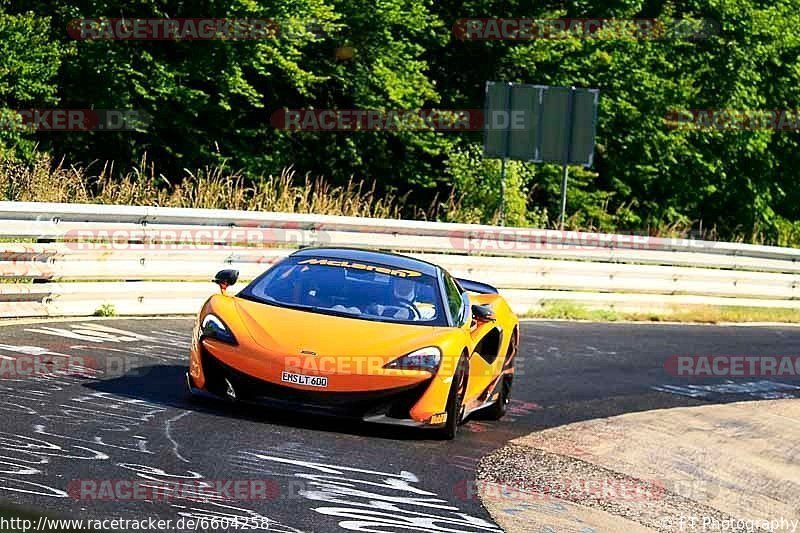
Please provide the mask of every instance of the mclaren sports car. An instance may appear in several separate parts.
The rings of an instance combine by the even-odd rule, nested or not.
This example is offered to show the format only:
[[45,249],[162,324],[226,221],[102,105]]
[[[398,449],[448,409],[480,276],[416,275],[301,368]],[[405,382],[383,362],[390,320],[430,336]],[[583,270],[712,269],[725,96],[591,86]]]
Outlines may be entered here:
[[221,270],[213,280],[221,289],[203,304],[195,326],[187,376],[188,388],[193,395],[262,405],[270,408],[354,418],[369,422],[432,429],[442,438],[452,439],[463,421],[474,412],[487,419],[499,419],[505,414],[511,393],[519,341],[518,319],[502,296],[489,284],[455,278],[435,264],[396,254],[347,248],[306,248],[293,253],[264,272],[235,295],[229,289],[239,278],[236,270]]

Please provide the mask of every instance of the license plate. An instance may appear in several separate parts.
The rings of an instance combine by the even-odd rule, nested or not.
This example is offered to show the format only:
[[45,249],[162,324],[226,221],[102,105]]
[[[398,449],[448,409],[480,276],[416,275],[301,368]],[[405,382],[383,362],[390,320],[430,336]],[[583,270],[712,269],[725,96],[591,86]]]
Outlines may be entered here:
[[326,388],[328,385],[328,377],[312,376],[292,373],[283,370],[281,378],[283,382],[299,385],[309,386],[322,388]]

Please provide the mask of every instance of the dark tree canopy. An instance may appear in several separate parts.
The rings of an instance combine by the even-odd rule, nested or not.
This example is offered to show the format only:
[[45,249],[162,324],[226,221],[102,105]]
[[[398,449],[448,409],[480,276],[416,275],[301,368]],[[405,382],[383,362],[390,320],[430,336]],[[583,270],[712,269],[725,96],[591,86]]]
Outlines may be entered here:
[[[481,132],[387,131],[292,132],[275,128],[270,117],[280,109],[456,110],[481,108],[486,80],[592,87],[601,89],[596,167],[574,170],[567,213],[571,227],[616,231],[714,230],[717,237],[800,245],[800,181],[793,174],[800,166],[800,127],[797,123],[800,76],[800,0],[733,0],[528,2],[483,0],[384,0],[377,2],[342,0],[52,0],[20,1],[0,6],[0,112],[6,127],[0,129],[0,158],[25,161],[42,151],[75,163],[110,160],[120,167],[132,165],[145,154],[165,175],[179,178],[188,169],[225,162],[255,180],[290,166],[340,185],[353,178],[375,183],[378,191],[405,194],[410,213],[454,192],[459,207],[438,209],[439,218],[489,222],[495,220],[499,199],[499,162],[481,158]],[[254,40],[76,40],[66,31],[71,20],[104,17],[199,17],[268,18],[278,23],[278,35]],[[631,39],[619,28],[605,28],[593,37],[514,40],[461,40],[453,25],[464,17],[652,19],[671,31],[680,19],[698,32],[668,31]],[[29,109],[134,109],[146,113],[151,120],[135,132],[34,132],[6,126],[16,110]],[[509,165],[507,209],[510,224],[549,225],[557,214],[560,168],[516,163]],[[704,109],[744,111],[789,110],[787,127],[675,128],[667,119],[677,113]]]

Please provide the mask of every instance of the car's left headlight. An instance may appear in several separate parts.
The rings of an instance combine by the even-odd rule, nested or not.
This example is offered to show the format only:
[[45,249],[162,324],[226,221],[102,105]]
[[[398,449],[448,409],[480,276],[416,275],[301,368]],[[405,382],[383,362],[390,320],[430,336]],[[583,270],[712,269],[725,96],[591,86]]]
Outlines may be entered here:
[[432,346],[420,349],[399,358],[385,365],[384,368],[389,369],[414,370],[423,370],[431,372],[436,372],[441,362],[442,354],[440,348]]
[[238,344],[235,338],[227,326],[220,318],[213,314],[207,314],[202,320],[199,332],[200,339],[207,338],[212,338],[228,344],[234,345]]

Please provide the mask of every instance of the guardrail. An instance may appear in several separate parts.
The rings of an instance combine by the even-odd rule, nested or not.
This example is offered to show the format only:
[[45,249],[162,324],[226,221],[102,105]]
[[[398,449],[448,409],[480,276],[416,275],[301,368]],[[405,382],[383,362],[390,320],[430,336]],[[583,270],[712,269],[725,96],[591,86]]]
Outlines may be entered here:
[[693,240],[443,223],[298,214],[106,205],[0,202],[0,317],[90,315],[104,304],[113,304],[118,314],[152,314],[195,313],[204,299],[216,290],[208,281],[219,268],[239,268],[243,280],[251,279],[298,246],[319,245],[354,246],[403,252],[440,264],[456,275],[487,282],[499,287],[520,314],[552,300],[569,300],[597,306],[636,310],[692,305],[734,305],[764,307],[800,308],[800,249]]

